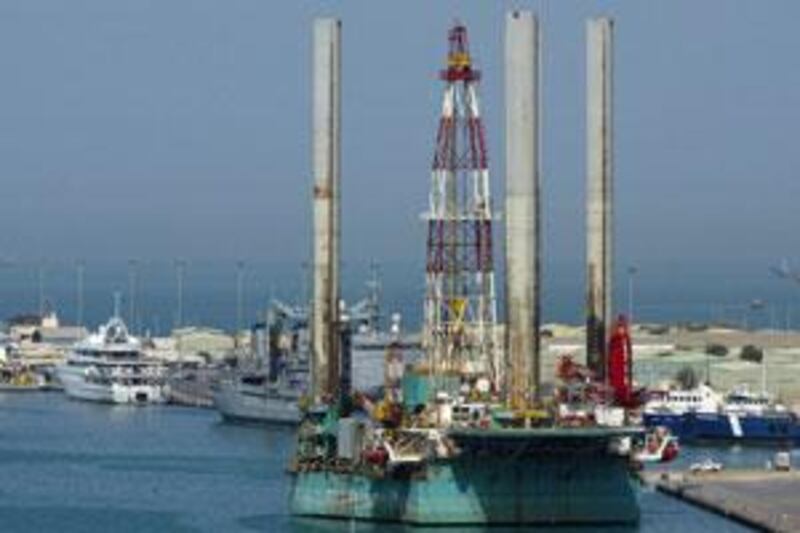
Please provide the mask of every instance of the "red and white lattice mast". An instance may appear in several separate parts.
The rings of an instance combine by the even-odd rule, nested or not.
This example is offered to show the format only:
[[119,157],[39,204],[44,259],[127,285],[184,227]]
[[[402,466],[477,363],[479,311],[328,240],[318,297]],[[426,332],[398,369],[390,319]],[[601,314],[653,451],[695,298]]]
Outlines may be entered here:
[[492,214],[485,133],[479,110],[477,90],[480,72],[474,68],[469,53],[466,27],[456,24],[448,33],[449,47],[447,67],[440,75],[445,84],[442,109],[432,167],[432,177],[429,203],[426,275],[425,321],[423,333],[423,343],[433,374],[437,376],[456,373],[468,377],[488,377],[496,389],[500,382],[496,319],[496,300],[493,259]]

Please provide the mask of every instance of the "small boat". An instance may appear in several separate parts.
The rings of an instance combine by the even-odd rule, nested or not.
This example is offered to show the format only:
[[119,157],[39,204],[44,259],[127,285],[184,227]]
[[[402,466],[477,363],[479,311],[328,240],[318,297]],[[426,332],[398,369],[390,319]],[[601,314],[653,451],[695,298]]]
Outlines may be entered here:
[[641,463],[663,463],[672,461],[678,456],[679,452],[678,438],[671,434],[667,428],[661,427],[657,427],[646,434],[642,447],[634,453],[634,460]]
[[45,377],[26,366],[18,364],[8,364],[0,368],[0,392],[16,392],[35,391],[42,390],[46,385]]

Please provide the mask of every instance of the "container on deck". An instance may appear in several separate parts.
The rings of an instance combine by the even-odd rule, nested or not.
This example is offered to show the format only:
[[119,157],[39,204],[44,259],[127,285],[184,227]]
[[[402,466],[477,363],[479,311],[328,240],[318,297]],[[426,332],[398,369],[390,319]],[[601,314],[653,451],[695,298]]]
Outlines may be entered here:
[[351,418],[341,418],[338,423],[337,454],[338,458],[354,461],[358,458],[362,447],[363,424],[358,420]]

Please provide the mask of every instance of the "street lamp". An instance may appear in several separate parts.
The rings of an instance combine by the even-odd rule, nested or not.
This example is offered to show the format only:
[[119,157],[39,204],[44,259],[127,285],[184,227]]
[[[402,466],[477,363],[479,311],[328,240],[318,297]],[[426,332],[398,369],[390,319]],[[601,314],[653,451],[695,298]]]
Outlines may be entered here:
[[177,311],[175,321],[175,327],[179,328],[183,327],[183,301],[184,279],[187,262],[185,259],[176,259],[174,264],[175,266],[177,282]]
[[46,304],[45,303],[44,287],[45,281],[45,260],[41,259],[37,267],[38,298],[38,313],[41,320],[44,316]]
[[632,265],[627,268],[628,280],[628,322],[632,325],[634,321],[634,277],[638,272],[638,268]]
[[238,338],[243,326],[244,314],[243,305],[244,307],[244,283],[245,263],[243,259],[236,262],[236,327],[235,338],[238,344]]
[[135,333],[136,331],[135,325],[136,307],[136,296],[138,280],[138,271],[139,263],[137,259],[129,259],[128,264],[128,327],[131,332]]
[[80,259],[76,261],[76,325],[79,327],[83,326],[84,316],[84,278],[85,264],[84,260]]
[[759,311],[760,312],[766,309],[766,305],[764,301],[760,299],[753,299],[748,305],[751,320],[750,325],[754,330],[758,328],[757,319]]

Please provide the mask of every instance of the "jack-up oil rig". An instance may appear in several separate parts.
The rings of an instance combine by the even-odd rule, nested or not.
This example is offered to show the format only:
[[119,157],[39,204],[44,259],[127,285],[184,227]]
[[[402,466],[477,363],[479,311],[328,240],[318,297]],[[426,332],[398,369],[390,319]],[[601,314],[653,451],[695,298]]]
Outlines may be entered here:
[[611,219],[611,20],[597,19],[588,22],[588,139],[589,227],[587,315],[588,368],[562,359],[558,374],[562,381],[554,397],[544,397],[540,387],[539,33],[537,18],[531,12],[510,12],[506,19],[505,54],[506,116],[506,323],[503,337],[497,323],[493,252],[493,215],[490,193],[486,136],[481,120],[477,87],[480,76],[469,52],[466,27],[458,23],[449,31],[447,63],[441,75],[445,88],[433,162],[428,223],[423,361],[404,367],[396,351],[388,353],[384,397],[371,399],[349,388],[348,326],[338,307],[340,28],[339,20],[317,19],[314,29],[314,158],[315,276],[312,363],[313,397],[298,432],[297,452],[291,463],[290,511],[295,515],[433,525],[567,523],[631,523],[640,518],[636,490],[631,479],[630,441],[643,435],[641,429],[628,424],[626,406],[630,399],[630,348],[623,323],[610,343],[616,356],[609,358]]

